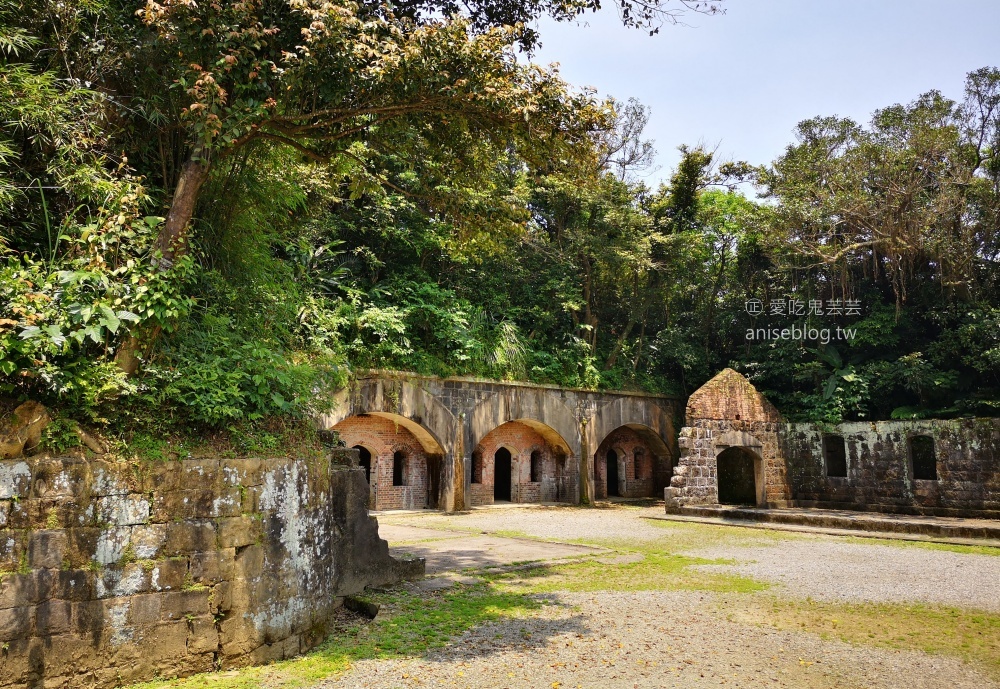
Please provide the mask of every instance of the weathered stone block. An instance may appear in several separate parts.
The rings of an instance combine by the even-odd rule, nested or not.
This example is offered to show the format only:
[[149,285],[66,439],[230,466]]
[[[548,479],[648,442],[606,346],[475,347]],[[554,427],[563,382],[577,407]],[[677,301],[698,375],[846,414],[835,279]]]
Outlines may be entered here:
[[132,527],[131,543],[136,557],[140,559],[155,559],[159,554],[166,540],[168,526],[165,524],[151,524]]
[[68,552],[69,539],[67,533],[63,530],[45,530],[32,532],[29,540],[28,553],[28,565],[33,568],[43,568],[58,569],[63,565],[63,561]]
[[216,517],[233,517],[241,514],[243,510],[243,492],[238,488],[228,488],[219,492],[212,501],[210,511],[207,516]]
[[44,498],[71,498],[87,494],[89,490],[90,478],[90,464],[84,461],[65,458],[57,459],[44,459],[36,461],[33,468],[32,492],[35,497]]
[[130,545],[131,533],[131,527],[115,526],[100,530],[98,534],[92,560],[98,564],[104,566],[116,563],[122,559]]
[[60,600],[48,600],[36,607],[36,635],[41,636],[49,636],[70,632],[72,619],[72,605],[70,601]]
[[213,616],[203,616],[189,621],[189,632],[186,644],[188,653],[211,653],[219,650],[219,633]]
[[262,643],[262,636],[250,621],[239,615],[232,615],[223,619],[219,626],[220,634],[220,642],[225,656],[235,657],[249,654]]
[[95,593],[98,598],[105,598],[129,596],[150,590],[151,573],[141,564],[132,562],[121,568],[106,568],[95,577]]
[[167,524],[166,537],[161,553],[169,556],[209,550],[216,547],[216,531],[212,522],[206,521],[183,521]]
[[50,595],[55,598],[72,601],[92,600],[96,595],[96,573],[85,570],[76,569],[74,570],[65,570],[55,573],[53,582],[50,588]]
[[153,522],[167,522],[180,519],[185,520],[211,517],[211,511],[214,495],[211,491],[182,489],[163,493],[156,493],[152,510]]
[[182,591],[172,591],[161,594],[161,621],[184,620],[187,615],[205,615],[210,613],[209,598],[212,591],[206,587],[201,587],[197,589]]
[[149,499],[143,495],[131,494],[129,495],[111,495],[99,498],[97,502],[97,513],[99,521],[103,523],[120,526],[137,525],[144,524],[149,520],[151,512],[151,505]]
[[66,555],[70,568],[83,568],[93,561],[97,550],[97,544],[102,532],[101,529],[90,527],[68,529],[69,541]]
[[27,637],[32,634],[34,626],[35,606],[20,606],[0,610],[0,642],[7,642],[13,639]]
[[249,545],[259,542],[263,537],[263,523],[261,519],[245,516],[218,519],[218,548],[235,548]]
[[166,591],[179,590],[184,584],[187,577],[188,567],[188,561],[184,556],[159,560],[152,569],[150,575],[150,588],[155,591]]
[[223,460],[220,464],[220,470],[224,486],[237,487],[242,486],[246,487],[260,485],[262,481],[262,462],[258,459],[235,459],[231,460]]
[[160,622],[162,615],[161,604],[162,594],[158,593],[150,593],[136,595],[131,598],[130,615],[130,623],[137,627],[150,627],[156,625]]
[[31,469],[27,462],[23,460],[0,460],[0,499],[22,498],[27,497],[30,487],[32,474]]
[[143,477],[142,486],[142,492],[149,493],[163,494],[184,488],[182,481],[184,474],[182,461],[167,461],[152,464],[148,467]]
[[127,495],[131,489],[130,482],[123,477],[122,465],[100,460],[93,460],[91,464],[92,468],[91,495],[97,498],[114,495]]
[[234,585],[229,581],[223,581],[213,587],[213,592],[210,600],[216,612],[225,612],[232,609],[233,601],[232,591]]
[[211,585],[216,583],[221,579],[220,556],[218,551],[207,551],[209,552],[196,553],[189,557],[188,573],[190,579],[194,584],[201,585]]
[[214,491],[220,478],[220,461],[213,459],[205,459],[203,460],[186,460],[182,462],[182,470],[181,485],[188,490],[205,491]]

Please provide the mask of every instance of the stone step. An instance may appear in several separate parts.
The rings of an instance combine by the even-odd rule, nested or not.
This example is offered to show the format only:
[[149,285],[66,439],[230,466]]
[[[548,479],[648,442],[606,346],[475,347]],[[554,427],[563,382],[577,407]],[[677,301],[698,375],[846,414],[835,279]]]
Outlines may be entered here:
[[1000,520],[976,519],[953,517],[919,516],[804,508],[781,508],[775,509],[713,505],[689,505],[669,510],[671,515],[708,518],[726,521],[750,521],[764,524],[805,526],[818,528],[891,534],[907,534],[946,539],[964,539],[1000,541]]

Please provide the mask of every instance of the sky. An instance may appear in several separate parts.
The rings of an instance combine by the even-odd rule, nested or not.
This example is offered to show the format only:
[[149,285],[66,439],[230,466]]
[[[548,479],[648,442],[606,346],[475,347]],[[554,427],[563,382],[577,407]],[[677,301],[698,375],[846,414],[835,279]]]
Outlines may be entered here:
[[684,19],[688,26],[664,26],[657,35],[621,26],[613,1],[605,0],[603,11],[585,16],[586,25],[542,20],[538,27],[543,45],[532,60],[544,64],[559,62],[563,78],[577,86],[590,86],[621,101],[633,96],[653,110],[644,137],[656,140],[658,170],[647,174],[644,181],[653,186],[668,178],[679,157],[677,145],[702,143],[717,150],[719,160],[744,160],[754,164],[770,163],[793,141],[795,124],[810,117],[836,115],[866,123],[874,109],[911,101],[928,90],[939,89],[946,97],[962,100],[965,74],[982,66],[1000,66],[1000,0],[724,0],[726,14],[713,16],[690,14]]

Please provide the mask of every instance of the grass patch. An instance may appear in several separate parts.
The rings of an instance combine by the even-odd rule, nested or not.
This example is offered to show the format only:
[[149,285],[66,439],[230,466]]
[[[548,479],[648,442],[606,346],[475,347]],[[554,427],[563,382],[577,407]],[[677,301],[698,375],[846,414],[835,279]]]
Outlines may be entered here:
[[785,600],[760,596],[723,599],[720,609],[730,621],[761,623],[780,629],[814,633],[824,638],[836,638],[848,643],[955,656],[965,661],[978,665],[995,678],[1000,678],[1000,615],[952,607],[920,604],[854,603]]
[[516,530],[498,530],[496,531],[491,531],[488,535],[499,537],[520,539],[533,540],[542,540],[551,541],[551,539],[540,539],[530,535],[525,532]]
[[[554,593],[559,591],[580,592],[605,591],[627,592],[655,590],[697,590],[724,593],[750,593],[765,590],[769,585],[745,577],[709,572],[693,569],[693,565],[728,564],[728,561],[706,559],[666,553],[648,552],[635,562],[608,563],[607,556],[580,562],[541,566],[526,570],[491,576],[501,591],[522,594]],[[618,555],[629,555],[620,550]]]
[[184,679],[160,681],[135,685],[133,689],[156,689],[164,687],[179,687],[185,689],[247,689],[304,687],[347,670],[353,662],[366,659],[387,659],[417,656],[444,645],[464,632],[481,624],[503,618],[524,616],[541,607],[541,603],[526,596],[499,590],[491,584],[478,584],[474,586],[459,586],[443,592],[421,595],[400,591],[371,595],[370,599],[382,606],[379,616],[369,624],[355,621],[338,629],[319,647],[301,657],[261,667],[252,667],[228,672],[203,674]]
[[932,542],[896,539],[876,539],[856,537],[849,537],[844,540],[854,543],[869,545],[879,544],[902,548],[914,548],[970,554],[1000,557],[1000,547],[985,545],[968,545]]

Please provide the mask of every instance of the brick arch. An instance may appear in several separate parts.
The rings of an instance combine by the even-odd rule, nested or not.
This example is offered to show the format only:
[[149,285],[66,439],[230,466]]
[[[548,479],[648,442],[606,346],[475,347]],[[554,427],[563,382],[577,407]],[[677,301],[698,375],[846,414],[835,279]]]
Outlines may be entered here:
[[[529,503],[546,502],[575,502],[578,489],[575,473],[576,462],[571,459],[564,444],[554,445],[533,426],[521,420],[512,420],[503,423],[484,435],[471,453],[471,466],[468,499],[471,506],[490,504],[494,501],[497,468],[494,459],[501,448],[509,452],[512,461],[511,498],[513,502]],[[531,468],[531,455],[538,452],[540,461],[538,474],[532,481]]]
[[675,461],[679,454],[676,443],[674,418],[652,399],[641,397],[616,399],[598,408],[586,429],[589,447],[596,449],[613,433],[622,427],[628,427],[640,435],[656,455]]
[[593,460],[593,474],[596,499],[606,499],[609,494],[607,462],[607,453],[613,449],[621,460],[620,481],[624,479],[624,487],[618,495],[630,498],[657,497],[669,481],[672,469],[669,447],[648,427],[637,425],[623,425],[610,432],[596,449]]
[[565,453],[567,457],[580,457],[580,432],[578,417],[561,399],[546,389],[524,387],[506,390],[493,395],[477,404],[468,417],[468,448],[476,448],[488,434],[505,423],[514,421],[524,424],[536,432],[551,446]]
[[453,453],[460,426],[454,414],[431,393],[405,380],[372,377],[358,380],[355,388],[341,391],[334,396],[334,409],[321,417],[319,426],[329,429],[350,416],[366,414],[388,418],[409,430],[417,439],[428,454],[449,456]]
[[[436,506],[440,503],[441,469],[441,448],[433,444],[429,453],[424,444],[410,430],[405,419],[390,414],[379,413],[375,414],[357,414],[341,420],[334,427],[349,446],[363,446],[372,454],[370,489],[370,505],[375,509],[418,509],[428,506]],[[405,457],[403,467],[404,476],[402,485],[394,485],[393,476],[394,457],[399,452]]]

